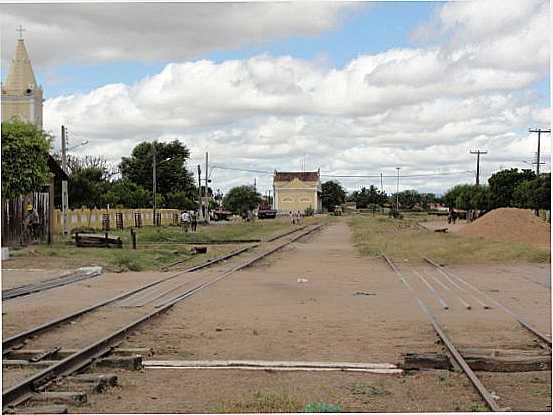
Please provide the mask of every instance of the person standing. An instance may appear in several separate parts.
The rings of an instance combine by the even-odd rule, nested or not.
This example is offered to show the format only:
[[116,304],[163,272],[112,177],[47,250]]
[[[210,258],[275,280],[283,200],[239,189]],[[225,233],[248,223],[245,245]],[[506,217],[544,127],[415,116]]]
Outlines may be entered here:
[[184,232],[188,232],[188,230],[190,223],[190,216],[188,212],[187,211],[183,211],[181,215],[181,223],[182,229]]
[[196,211],[191,211],[191,230],[192,232],[196,232],[197,230],[197,215]]

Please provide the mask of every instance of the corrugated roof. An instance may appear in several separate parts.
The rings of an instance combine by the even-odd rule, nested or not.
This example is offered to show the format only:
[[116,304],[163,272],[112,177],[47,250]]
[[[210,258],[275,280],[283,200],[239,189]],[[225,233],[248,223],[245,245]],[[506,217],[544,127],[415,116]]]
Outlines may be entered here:
[[313,172],[275,172],[274,177],[274,181],[281,182],[289,182],[296,178],[302,181],[307,182],[319,181],[319,171]]

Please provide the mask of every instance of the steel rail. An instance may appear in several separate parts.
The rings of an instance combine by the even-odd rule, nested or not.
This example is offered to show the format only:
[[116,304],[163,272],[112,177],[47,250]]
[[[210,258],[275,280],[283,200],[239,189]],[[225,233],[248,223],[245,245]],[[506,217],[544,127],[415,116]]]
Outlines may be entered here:
[[502,410],[500,408],[491,394],[484,386],[448,337],[442,327],[429,309],[416,294],[413,288],[408,284],[406,282],[400,271],[386,255],[382,254],[385,260],[392,269],[399,277],[410,291],[416,300],[419,306],[429,319],[435,331],[441,339],[455,361],[460,367],[491,410],[496,412]]
[[[2,349],[6,350],[21,343],[29,337],[37,335],[57,326],[77,318],[85,314],[93,311],[99,308],[123,299],[159,284],[182,275],[189,272],[194,272],[208,267],[212,265],[238,255],[259,246],[258,243],[250,246],[238,249],[229,253],[209,260],[201,264],[176,273],[170,276],[162,278],[138,288],[126,292],[104,301],[98,303],[75,312],[47,322],[9,337],[2,342]],[[289,234],[288,232],[286,235],[279,235],[277,239],[285,236]],[[301,228],[293,231],[295,232],[301,230]]]
[[101,272],[97,271],[89,272],[76,271],[78,272],[71,272],[67,274],[50,279],[9,289],[2,291],[2,301],[6,301],[17,298],[21,296],[24,296],[71,284],[84,280],[101,276]]
[[233,251],[232,252],[209,260],[204,263],[179,272],[167,277],[162,278],[135,289],[123,293],[109,299],[53,320],[47,322],[9,337],[3,340],[2,347],[4,351],[23,342],[27,338],[37,335],[62,324],[75,319],[85,314],[138,293],[151,287],[182,275],[189,272],[194,272],[230,258],[240,254],[257,246],[256,244],[248,247]]
[[308,225],[304,225],[298,228],[294,229],[293,229],[284,233],[279,234],[271,237],[270,238],[263,241],[264,242],[271,242],[288,235],[298,231],[301,230],[305,229],[307,226]]
[[33,375],[2,392],[3,410],[23,402],[32,397],[35,391],[57,377],[66,376],[91,364],[96,359],[110,352],[116,343],[124,339],[127,334],[153,318],[168,310],[173,306],[201,289],[213,284],[231,273],[245,268],[275,252],[287,245],[319,229],[323,225],[318,225],[274,248],[255,257],[236,267],[208,283],[202,284],[184,296],[176,298],[150,313],[140,318],[107,336],[71,355],[51,366]]
[[444,267],[438,264],[429,257],[423,257],[424,260],[435,267],[442,274],[456,279],[465,285],[486,298],[490,302],[497,306],[516,320],[521,326],[547,344],[551,349],[552,341],[550,337],[542,333],[525,320],[519,316],[507,307],[497,301],[490,296],[462,278],[445,269]]

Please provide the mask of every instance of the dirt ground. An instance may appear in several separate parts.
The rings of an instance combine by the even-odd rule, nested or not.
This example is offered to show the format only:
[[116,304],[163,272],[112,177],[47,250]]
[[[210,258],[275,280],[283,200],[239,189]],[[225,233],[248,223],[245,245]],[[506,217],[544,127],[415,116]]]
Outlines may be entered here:
[[542,248],[551,248],[551,225],[536,217],[530,210],[511,208],[499,208],[491,211],[475,221],[471,223],[464,220],[459,220],[454,224],[448,224],[446,216],[435,220],[419,223],[424,227],[432,231],[439,229],[447,228],[448,232],[458,233],[465,236],[478,237],[492,240],[517,242]]
[[[345,218],[291,245],[250,268],[235,273],[173,307],[169,312],[132,334],[121,347],[152,347],[155,353],[154,359],[210,360],[239,359],[399,363],[406,352],[438,352],[442,349],[426,316],[419,308],[413,296],[380,258],[360,257],[351,245],[351,233]],[[307,403],[320,401],[341,406],[342,410],[370,412],[474,411],[487,409],[464,374],[443,371],[427,371],[401,375],[383,375],[337,372],[320,373],[263,371],[146,369],[139,372],[118,371],[121,385],[101,395],[90,395],[88,405],[69,408],[73,412],[218,412],[301,411]],[[443,288],[434,280],[440,277],[428,266],[399,264],[402,271],[424,301],[432,308],[454,342],[466,345],[501,344],[514,347],[532,343],[532,339],[513,319],[496,309],[486,310],[476,307],[477,302],[461,290]],[[451,267],[453,271],[512,308],[544,331],[550,327],[549,265],[473,266]],[[34,295],[33,302],[15,300],[4,304],[4,336],[44,321],[43,315],[54,316],[67,313],[86,298],[91,304],[141,282],[150,281],[160,275],[153,273],[126,273],[94,279]],[[499,405],[518,410],[551,410],[551,375],[549,371],[517,374],[478,374],[500,398]],[[90,333],[78,337],[69,326],[37,339],[36,347],[57,341],[67,347],[89,342],[118,321],[138,315],[153,307],[129,308],[120,304],[112,306],[90,318]],[[413,269],[424,274],[451,307],[443,311],[435,297],[414,273]],[[209,278],[248,258],[246,254],[204,274]],[[475,307],[466,311],[458,297],[467,298]],[[153,291],[129,304],[139,305],[144,298],[156,298]],[[187,288],[174,285],[176,293]],[[89,291],[80,285],[90,285]]]

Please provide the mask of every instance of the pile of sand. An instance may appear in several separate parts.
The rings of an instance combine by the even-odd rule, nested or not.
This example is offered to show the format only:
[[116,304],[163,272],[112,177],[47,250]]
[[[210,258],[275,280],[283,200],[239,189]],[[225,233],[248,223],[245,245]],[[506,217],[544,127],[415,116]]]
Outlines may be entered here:
[[470,236],[482,237],[486,239],[518,242],[541,247],[550,247],[551,233],[551,225],[534,215],[531,210],[512,208],[500,208],[491,211],[475,221],[464,226],[459,230],[459,234]]

